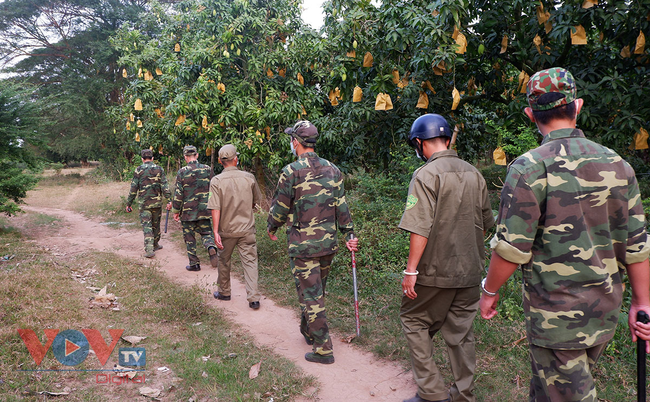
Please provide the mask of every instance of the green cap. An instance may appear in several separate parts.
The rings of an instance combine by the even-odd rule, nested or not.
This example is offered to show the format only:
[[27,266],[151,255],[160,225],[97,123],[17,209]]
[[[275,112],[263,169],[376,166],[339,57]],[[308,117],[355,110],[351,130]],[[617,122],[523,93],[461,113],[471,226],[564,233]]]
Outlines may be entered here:
[[184,155],[193,155],[198,153],[196,147],[194,146],[188,145],[184,147],[183,152]]
[[[537,72],[530,79],[527,86],[527,96],[530,107],[534,110],[548,110],[571,103],[577,98],[575,81],[571,73],[565,69],[560,67],[555,67]],[[548,93],[554,92],[565,95],[558,99],[548,103],[539,104],[540,97]]]
[[318,138],[319,134],[317,128],[310,122],[306,120],[296,122],[293,127],[286,128],[285,133],[289,134],[305,147],[314,148]]
[[141,150],[141,158],[144,159],[152,159],[153,157],[153,153],[151,149],[145,149]]

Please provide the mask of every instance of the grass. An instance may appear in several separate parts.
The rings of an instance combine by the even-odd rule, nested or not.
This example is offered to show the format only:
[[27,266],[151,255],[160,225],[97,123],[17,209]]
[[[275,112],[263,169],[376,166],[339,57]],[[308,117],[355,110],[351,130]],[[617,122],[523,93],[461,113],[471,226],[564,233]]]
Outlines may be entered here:
[[[71,391],[65,400],[88,401],[115,399],[132,400],[139,398],[138,388],[143,385],[162,390],[162,396],[168,400],[182,400],[208,398],[221,401],[253,401],[272,398],[277,401],[289,400],[314,385],[314,379],[305,375],[290,362],[267,349],[255,346],[252,337],[228,321],[216,310],[207,306],[198,288],[188,289],[172,283],[152,265],[138,264],[110,253],[88,252],[72,255],[53,254],[8,225],[4,218],[0,223],[0,256],[13,254],[15,258],[0,262],[0,391],[3,400],[41,400],[46,397],[39,392]],[[37,368],[16,331],[20,328],[32,328],[44,342],[43,329],[99,329],[105,341],[110,341],[109,328],[125,329],[124,335],[147,336],[145,340],[136,346],[146,348],[146,384],[96,384],[96,373],[82,372],[40,372],[16,370]],[[118,297],[119,311],[88,306],[93,293],[88,286],[103,287]],[[52,225],[50,220],[28,214],[20,218],[21,230],[34,231],[40,227]],[[58,362],[50,349],[39,368],[58,369],[71,368]],[[74,369],[102,369],[99,361],[92,355]],[[259,377],[251,380],[248,376],[250,366],[262,361]],[[111,368],[117,361],[117,350],[113,352],[104,368]],[[121,340],[116,348],[132,346]],[[168,372],[157,371],[162,365],[171,368]],[[211,356],[204,363],[202,356]]]

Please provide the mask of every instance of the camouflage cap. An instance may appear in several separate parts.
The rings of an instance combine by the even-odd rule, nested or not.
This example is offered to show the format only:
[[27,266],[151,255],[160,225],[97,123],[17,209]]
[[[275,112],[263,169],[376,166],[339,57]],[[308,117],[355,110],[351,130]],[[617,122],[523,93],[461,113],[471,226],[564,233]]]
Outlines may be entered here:
[[220,148],[220,149],[218,153],[219,159],[222,160],[230,160],[232,159],[239,154],[237,151],[235,146],[231,144],[227,144]]
[[183,152],[184,155],[193,155],[198,153],[196,147],[194,146],[188,145],[184,147]]
[[152,159],[153,157],[153,153],[151,149],[145,149],[141,150],[141,158],[144,159]]
[[[540,71],[534,74],[530,79],[527,86],[527,96],[530,107],[534,110],[548,110],[571,103],[577,98],[575,81],[571,73],[565,69],[560,67],[556,67]],[[552,102],[543,104],[538,104],[539,99],[542,95],[553,92],[564,95],[564,96]]]
[[310,122],[306,120],[296,122],[293,127],[289,127],[285,129],[285,133],[289,134],[305,147],[314,148],[318,138],[319,134],[317,128]]

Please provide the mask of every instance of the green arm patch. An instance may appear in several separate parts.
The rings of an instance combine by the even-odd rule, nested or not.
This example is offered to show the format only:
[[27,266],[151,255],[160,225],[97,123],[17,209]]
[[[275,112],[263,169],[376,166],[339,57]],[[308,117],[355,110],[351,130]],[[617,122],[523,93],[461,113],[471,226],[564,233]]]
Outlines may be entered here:
[[408,210],[414,207],[416,204],[418,200],[419,199],[412,194],[410,194],[407,199],[406,206],[406,210]]

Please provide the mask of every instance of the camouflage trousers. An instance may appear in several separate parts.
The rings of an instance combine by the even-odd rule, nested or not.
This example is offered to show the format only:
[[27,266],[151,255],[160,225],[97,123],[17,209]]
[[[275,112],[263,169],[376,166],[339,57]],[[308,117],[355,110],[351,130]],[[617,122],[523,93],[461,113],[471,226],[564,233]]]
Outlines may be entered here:
[[153,252],[155,245],[157,245],[161,237],[160,229],[161,215],[162,215],[161,208],[143,208],[139,210],[139,214],[144,234],[144,243],[145,253]]
[[333,355],[332,342],[329,335],[324,299],[326,283],[334,254],[325,256],[313,258],[290,258],[290,265],[295,281],[301,312],[301,318],[300,329],[303,334],[313,340],[313,352],[322,355]]
[[215,243],[210,219],[202,219],[195,221],[182,221],[183,235],[186,245],[187,253],[190,265],[196,265],[200,262],[196,252],[196,242],[195,233],[200,233],[204,247],[216,247]]
[[529,396],[529,402],[577,401],[590,402],[598,402],[592,373],[595,364],[606,348],[607,342],[586,349],[570,350],[563,350],[549,349],[530,344],[530,350],[532,373]]

